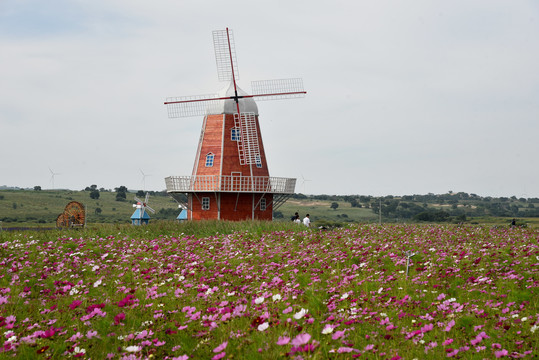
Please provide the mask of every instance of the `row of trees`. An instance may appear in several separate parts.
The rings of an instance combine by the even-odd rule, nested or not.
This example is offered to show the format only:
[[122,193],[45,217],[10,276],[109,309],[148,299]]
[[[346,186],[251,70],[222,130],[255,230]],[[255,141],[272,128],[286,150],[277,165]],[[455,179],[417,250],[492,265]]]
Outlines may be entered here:
[[412,219],[428,221],[464,221],[466,217],[483,216],[508,217],[539,217],[539,198],[498,197],[483,197],[473,194],[448,192],[447,194],[408,195],[399,197],[393,196],[376,197],[363,195],[318,195],[308,196],[301,194],[297,194],[292,197],[299,199],[306,199],[332,201],[330,208],[336,211],[339,206],[338,201],[348,202],[353,207],[368,208],[377,214],[381,213],[385,218]]

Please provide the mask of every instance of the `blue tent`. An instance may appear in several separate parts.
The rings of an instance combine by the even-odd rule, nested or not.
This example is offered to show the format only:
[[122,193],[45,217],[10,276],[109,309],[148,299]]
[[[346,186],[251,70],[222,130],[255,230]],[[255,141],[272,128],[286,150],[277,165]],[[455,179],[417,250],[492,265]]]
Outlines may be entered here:
[[132,216],[131,215],[132,225],[137,225],[148,224],[150,217],[144,209],[141,217],[141,210],[140,208],[136,208],[136,209]]
[[176,219],[180,221],[187,220],[187,211],[186,209],[182,209],[182,210]]

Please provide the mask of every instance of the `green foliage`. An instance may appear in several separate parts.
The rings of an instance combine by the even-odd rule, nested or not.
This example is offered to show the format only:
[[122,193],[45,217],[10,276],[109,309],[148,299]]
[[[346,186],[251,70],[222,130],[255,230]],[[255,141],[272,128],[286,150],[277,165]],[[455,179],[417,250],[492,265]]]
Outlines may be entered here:
[[95,189],[90,192],[90,198],[95,199],[99,199],[100,195],[100,194],[99,190]]

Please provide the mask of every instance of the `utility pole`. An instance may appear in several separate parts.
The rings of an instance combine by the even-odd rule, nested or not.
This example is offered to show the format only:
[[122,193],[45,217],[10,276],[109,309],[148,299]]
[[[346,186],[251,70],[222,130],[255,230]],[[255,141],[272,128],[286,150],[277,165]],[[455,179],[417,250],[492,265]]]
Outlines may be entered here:
[[382,204],[381,198],[380,196],[379,203],[379,223],[381,226],[382,222],[382,216],[381,212]]

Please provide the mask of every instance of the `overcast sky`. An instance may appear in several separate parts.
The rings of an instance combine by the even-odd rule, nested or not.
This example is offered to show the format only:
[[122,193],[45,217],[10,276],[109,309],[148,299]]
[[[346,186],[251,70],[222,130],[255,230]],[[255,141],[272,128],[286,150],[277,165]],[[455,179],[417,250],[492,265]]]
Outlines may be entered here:
[[55,173],[54,188],[82,189],[93,184],[108,189],[124,185],[131,189],[143,189],[143,170],[146,190],[164,190],[166,175],[191,175],[202,117],[169,119],[163,102],[166,97],[215,93],[224,86],[218,81],[213,50],[212,30],[233,29],[240,75],[239,86],[248,91],[252,80],[302,77],[308,94],[304,99],[259,102],[260,122],[271,176],[298,178],[296,193],[323,194],[396,195],[457,192],[461,191],[486,196],[539,197],[539,2],[535,0],[424,0],[288,1],[115,0],[0,0],[0,185],[52,188],[51,170]]

